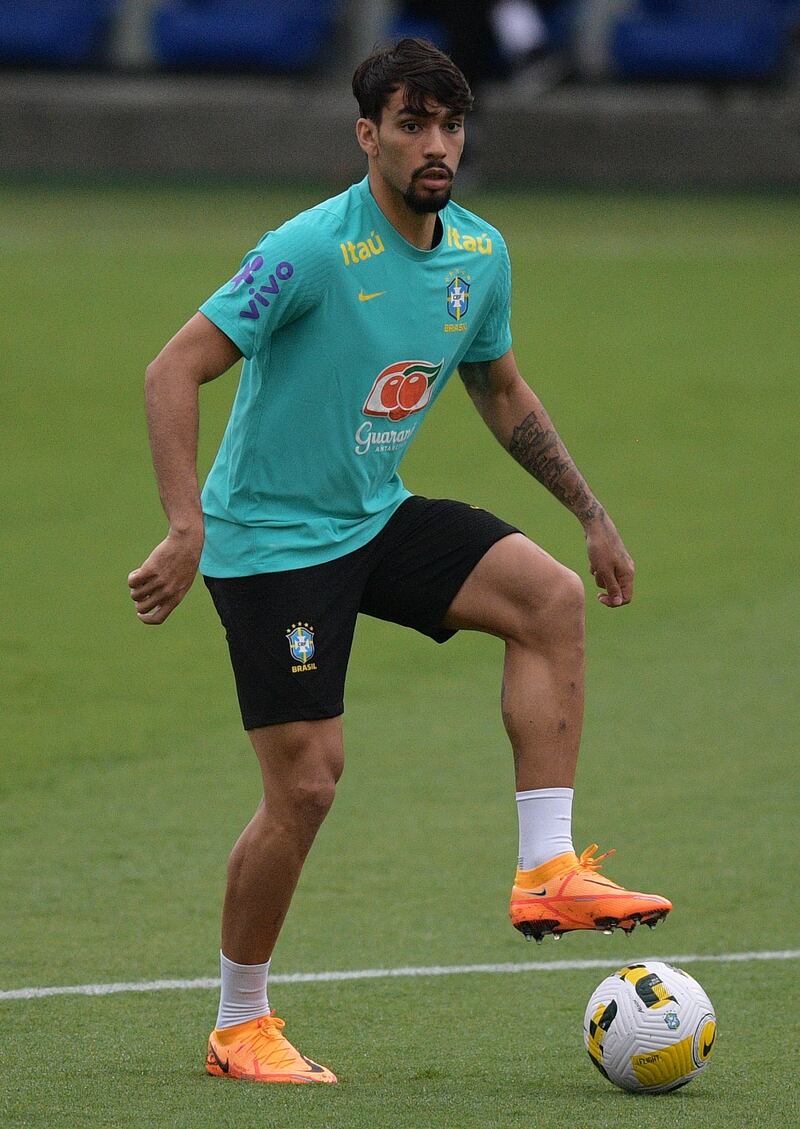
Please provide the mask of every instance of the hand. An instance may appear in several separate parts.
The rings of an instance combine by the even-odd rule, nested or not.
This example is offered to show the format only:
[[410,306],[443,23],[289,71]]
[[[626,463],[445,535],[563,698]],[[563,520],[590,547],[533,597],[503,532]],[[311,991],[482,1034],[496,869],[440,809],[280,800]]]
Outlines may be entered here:
[[591,572],[598,587],[606,591],[598,593],[598,601],[609,607],[617,607],[630,603],[633,597],[634,563],[627,551],[614,525],[602,509],[585,527],[588,554]]
[[197,533],[179,534],[172,531],[151,553],[139,568],[129,574],[128,582],[137,611],[138,618],[144,623],[154,625],[162,624],[187,593],[193,582],[197,571],[203,542],[202,529]]

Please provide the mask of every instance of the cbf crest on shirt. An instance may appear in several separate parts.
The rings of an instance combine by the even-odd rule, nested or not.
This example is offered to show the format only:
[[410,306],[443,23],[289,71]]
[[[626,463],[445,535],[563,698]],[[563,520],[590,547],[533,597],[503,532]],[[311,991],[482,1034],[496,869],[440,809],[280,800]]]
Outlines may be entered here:
[[469,298],[470,282],[457,274],[447,286],[447,312],[457,323],[467,316],[469,306]]
[[398,464],[459,362],[497,359],[510,349],[510,264],[501,233],[452,201],[440,212],[441,240],[427,252],[408,243],[381,214],[366,180],[267,233],[223,286],[199,309],[240,348],[245,360],[229,424],[203,492],[207,537],[200,569],[210,576],[238,576],[318,564],[355,550],[374,538],[408,494],[398,475]]

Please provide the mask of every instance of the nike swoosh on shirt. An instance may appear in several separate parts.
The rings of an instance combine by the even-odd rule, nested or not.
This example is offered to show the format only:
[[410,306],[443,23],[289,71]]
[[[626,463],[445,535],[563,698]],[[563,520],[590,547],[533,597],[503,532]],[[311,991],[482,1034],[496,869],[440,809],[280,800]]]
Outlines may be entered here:
[[376,292],[368,294],[365,294],[362,289],[359,293],[358,297],[360,302],[366,302],[383,295],[387,292],[385,291]]

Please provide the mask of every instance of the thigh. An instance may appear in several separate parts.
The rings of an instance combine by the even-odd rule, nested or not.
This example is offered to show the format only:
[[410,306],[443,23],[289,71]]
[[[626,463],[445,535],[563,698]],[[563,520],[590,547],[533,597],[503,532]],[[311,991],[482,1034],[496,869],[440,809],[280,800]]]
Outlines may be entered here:
[[236,578],[204,578],[225,629],[244,728],[248,730],[298,721],[310,721],[335,717],[343,712],[344,684],[356,620],[368,564],[362,550],[315,567]]
[[374,543],[374,562],[363,594],[360,611],[371,616],[410,627],[440,642],[448,640],[458,628],[443,621],[456,595],[478,563],[492,547],[519,532],[514,527],[482,509],[448,499],[430,499],[414,496],[403,503]]
[[515,636],[523,625],[528,627],[551,602],[554,591],[570,573],[562,564],[521,533],[517,533],[492,546],[476,565],[454,598],[444,618],[444,625],[454,630],[463,629],[477,630],[507,638]]

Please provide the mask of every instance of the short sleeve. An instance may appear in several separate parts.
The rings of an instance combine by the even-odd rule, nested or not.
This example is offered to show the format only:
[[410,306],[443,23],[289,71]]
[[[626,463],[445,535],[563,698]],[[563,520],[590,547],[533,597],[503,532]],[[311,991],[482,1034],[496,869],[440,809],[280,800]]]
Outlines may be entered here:
[[499,268],[492,298],[478,332],[469,347],[463,359],[468,362],[490,361],[495,360],[504,355],[511,348],[512,340],[510,325],[511,307],[511,267],[507,249],[503,240],[498,240]]
[[235,275],[199,307],[200,311],[230,338],[246,358],[252,358],[270,335],[282,326],[301,316],[321,302],[327,288],[335,258],[331,251],[336,246],[325,225],[313,219],[313,213],[304,213],[274,231],[267,232],[258,245],[246,254]]

